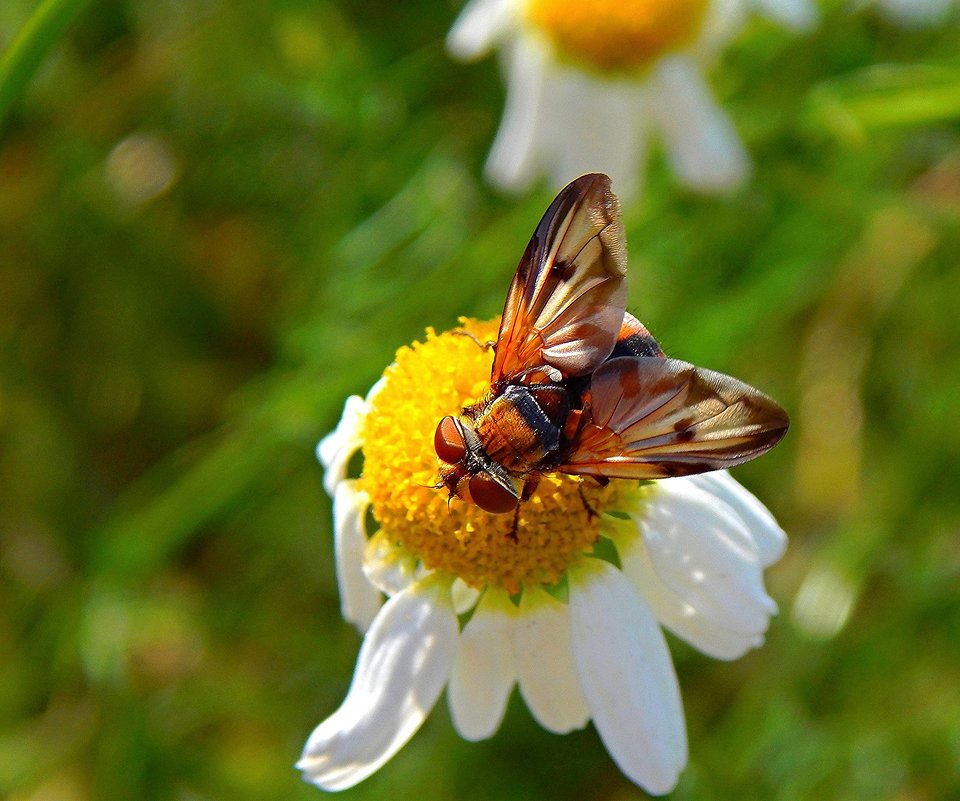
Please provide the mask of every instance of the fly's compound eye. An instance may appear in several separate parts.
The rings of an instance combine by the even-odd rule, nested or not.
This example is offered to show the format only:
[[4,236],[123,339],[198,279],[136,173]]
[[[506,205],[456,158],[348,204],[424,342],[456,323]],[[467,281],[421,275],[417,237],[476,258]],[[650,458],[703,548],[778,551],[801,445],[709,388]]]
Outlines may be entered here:
[[486,472],[481,472],[472,476],[469,482],[469,493],[474,503],[485,511],[495,514],[505,513],[514,510],[519,502],[517,494],[500,483],[491,475]]
[[436,453],[441,460],[449,464],[458,464],[466,457],[466,446],[463,434],[457,421],[451,416],[446,416],[439,423],[435,432],[434,442]]

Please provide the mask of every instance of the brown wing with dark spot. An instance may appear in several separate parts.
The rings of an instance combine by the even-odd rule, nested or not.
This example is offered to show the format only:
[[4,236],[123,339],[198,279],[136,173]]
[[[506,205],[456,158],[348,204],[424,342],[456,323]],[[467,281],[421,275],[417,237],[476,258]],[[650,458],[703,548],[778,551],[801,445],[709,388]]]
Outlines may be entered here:
[[787,414],[777,403],[754,388],[734,378],[673,359],[653,357],[625,357],[608,360],[592,375],[576,449],[559,468],[558,472],[638,479],[653,479],[692,474],[733,467],[763,454],[781,440],[789,425]]
[[625,239],[618,201],[610,188],[610,178],[601,174],[590,174],[578,178],[561,191],[542,218],[529,243],[508,292],[499,331],[491,377],[492,384],[531,368],[549,364],[567,376],[585,375],[596,369],[611,353],[623,320],[626,297],[625,273],[626,269]]
[[650,356],[663,358],[665,354],[658,342],[644,325],[635,317],[627,312],[624,316],[614,349],[609,358],[615,358],[623,356]]

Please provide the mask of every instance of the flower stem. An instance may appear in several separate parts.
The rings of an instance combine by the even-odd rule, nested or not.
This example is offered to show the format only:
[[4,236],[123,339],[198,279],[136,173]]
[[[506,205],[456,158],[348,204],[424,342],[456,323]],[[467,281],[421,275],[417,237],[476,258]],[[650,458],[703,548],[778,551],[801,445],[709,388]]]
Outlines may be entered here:
[[87,0],[43,0],[0,58],[0,128],[2,128],[11,107],[21,93],[24,87],[43,61],[49,50],[58,42]]

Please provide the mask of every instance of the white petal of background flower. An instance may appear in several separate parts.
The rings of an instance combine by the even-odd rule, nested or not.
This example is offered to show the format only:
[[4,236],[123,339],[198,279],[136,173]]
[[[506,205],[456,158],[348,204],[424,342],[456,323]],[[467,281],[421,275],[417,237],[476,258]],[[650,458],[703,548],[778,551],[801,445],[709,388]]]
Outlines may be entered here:
[[463,9],[448,34],[446,41],[448,50],[454,57],[464,60],[474,59],[484,55],[516,24],[519,10],[517,0],[472,0]]
[[519,612],[513,630],[513,648],[520,692],[531,713],[540,725],[552,732],[561,734],[584,727],[590,718],[587,704],[579,685],[573,660],[569,612],[568,607],[538,587],[526,587],[521,598]]
[[896,21],[905,26],[921,26],[934,24],[944,20],[952,5],[955,0],[877,0],[883,12]]
[[[714,472],[691,477],[687,479],[702,489],[715,495],[734,510],[747,525],[761,564],[765,567],[770,566],[781,558],[787,546],[787,535],[769,511],[756,497],[740,484],[726,470]],[[667,482],[678,481],[684,479],[668,479]]]
[[512,631],[516,615],[516,609],[503,589],[487,588],[474,613],[461,633],[448,689],[448,699],[454,726],[463,739],[474,741],[488,738],[495,733],[501,723],[515,678]]
[[577,70],[557,66],[548,70],[544,79],[542,119],[539,124],[542,131],[540,135],[547,161],[551,166],[553,184],[561,186],[581,175],[591,172],[604,172],[612,177],[615,191],[625,201],[636,194],[642,169],[645,165],[648,127],[643,87],[635,82],[600,81]]
[[796,31],[808,31],[814,28],[819,20],[819,14],[817,6],[808,0],[753,0],[758,10],[773,21]]
[[370,583],[364,571],[364,556],[367,543],[365,528],[365,518],[370,502],[369,495],[357,489],[355,480],[343,480],[336,486],[333,503],[335,564],[341,604],[341,612],[345,620],[352,623],[362,632],[368,628],[381,607],[382,599],[380,591]]
[[[642,539],[638,538],[622,542],[618,546],[623,572],[647,601],[658,620],[675,634],[705,654],[717,659],[732,660],[738,658],[748,651],[762,645],[766,624],[754,632],[743,632],[732,628],[727,613],[717,608],[696,609],[668,588],[659,577],[650,559]],[[734,616],[733,625],[739,624],[739,620]]]
[[663,635],[651,612],[625,576],[610,564],[589,558],[587,564],[570,572],[570,606],[573,651],[579,679],[597,730],[612,758],[630,779],[651,793],[664,794],[673,789],[687,760],[687,746],[684,717],[676,677]]
[[671,591],[695,609],[715,617],[721,614],[730,628],[748,635],[765,629],[768,616],[776,612],[776,605],[763,588],[762,569],[746,525],[732,509],[714,496],[686,481],[656,484],[638,519],[638,525],[657,575]]
[[504,189],[521,190],[529,186],[537,174],[542,145],[539,139],[544,130],[540,122],[542,107],[543,84],[548,54],[543,44],[531,39],[520,39],[504,45],[502,52],[507,89],[504,113],[485,167],[487,175],[491,182]]
[[691,51],[700,62],[706,65],[715,60],[723,49],[742,31],[748,19],[746,0],[712,0],[707,7],[707,14],[699,36]]
[[743,183],[750,170],[749,159],[729,118],[714,100],[698,66],[688,57],[675,55],[660,60],[651,71],[648,86],[650,111],[658,126],[667,156],[679,179],[692,188],[708,192],[729,190]]
[[324,789],[334,791],[351,787],[373,773],[388,760],[412,737],[436,702],[448,679],[455,655],[458,625],[449,596],[449,587],[434,581],[413,586],[387,601],[364,637],[351,687],[340,708],[315,729],[308,740],[297,767],[304,772],[304,778]]
[[361,428],[365,417],[369,409],[367,402],[359,396],[350,396],[346,400],[341,418],[334,431],[321,439],[317,447],[316,455],[325,470],[323,482],[325,489],[330,496],[334,495],[337,484],[345,478],[348,464],[351,458],[362,445]]

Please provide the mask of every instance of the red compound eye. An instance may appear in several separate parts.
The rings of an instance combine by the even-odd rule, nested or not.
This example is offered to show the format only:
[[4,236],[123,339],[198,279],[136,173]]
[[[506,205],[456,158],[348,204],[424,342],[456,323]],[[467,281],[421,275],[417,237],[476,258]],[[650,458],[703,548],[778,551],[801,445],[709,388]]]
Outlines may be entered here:
[[440,421],[435,432],[434,442],[436,453],[441,460],[449,464],[456,464],[462,461],[466,455],[466,446],[463,434],[457,421],[451,416],[446,416]]
[[474,475],[469,482],[469,493],[475,504],[485,511],[496,514],[512,511],[518,505],[518,498],[516,494],[501,484],[487,472],[481,472]]

